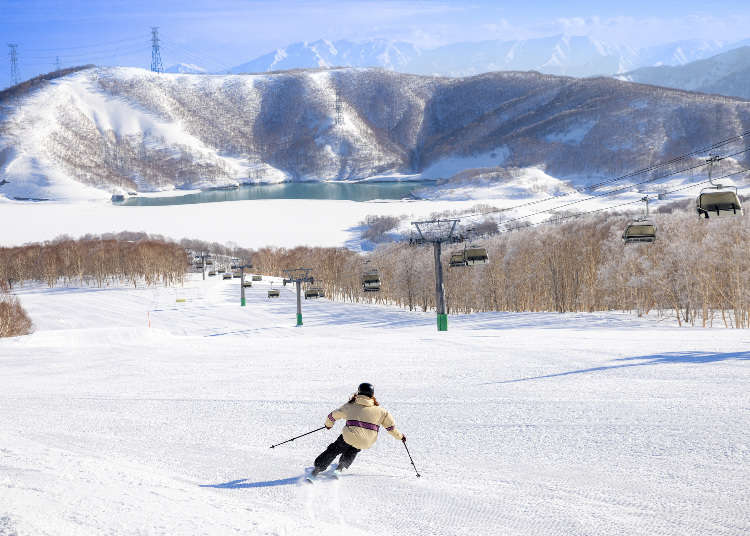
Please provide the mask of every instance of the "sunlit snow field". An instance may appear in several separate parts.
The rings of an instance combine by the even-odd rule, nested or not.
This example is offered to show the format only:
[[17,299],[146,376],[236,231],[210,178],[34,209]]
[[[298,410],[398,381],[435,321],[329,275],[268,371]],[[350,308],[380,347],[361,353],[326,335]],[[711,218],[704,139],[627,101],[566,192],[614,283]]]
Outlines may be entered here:
[[[37,326],[35,335],[0,341],[0,534],[78,534],[481,535],[609,534],[740,535],[750,532],[750,334],[742,330],[687,328],[619,313],[581,314],[491,313],[449,317],[449,332],[436,332],[434,313],[409,312],[393,308],[308,300],[303,303],[304,327],[295,328],[294,292],[284,288],[278,301],[265,298],[270,282],[253,283],[246,308],[239,307],[239,281],[193,280],[183,288],[23,289],[17,293]],[[271,451],[269,445],[320,426],[328,412],[342,404],[360,381],[370,381],[406,436],[421,478],[417,479],[402,445],[386,434],[339,480],[300,485],[296,480],[337,433],[321,431]]]

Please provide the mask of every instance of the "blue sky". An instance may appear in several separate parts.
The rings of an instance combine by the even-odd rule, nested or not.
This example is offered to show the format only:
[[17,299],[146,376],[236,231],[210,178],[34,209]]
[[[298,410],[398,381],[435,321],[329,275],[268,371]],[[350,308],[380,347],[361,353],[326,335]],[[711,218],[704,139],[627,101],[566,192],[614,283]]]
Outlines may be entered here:
[[0,88],[10,84],[6,42],[18,43],[21,79],[54,69],[57,55],[63,66],[89,63],[148,67],[150,62],[150,26],[159,26],[163,46],[162,55],[165,67],[178,62],[196,63],[213,71],[223,70],[290,43],[321,38],[359,40],[377,37],[406,41],[429,47],[461,41],[526,38],[559,34],[586,35],[639,47],[684,39],[699,38],[732,41],[750,37],[750,9],[747,2],[731,0],[719,3],[664,0],[655,1],[631,0],[614,4],[592,1],[495,2],[484,0],[457,2],[445,1],[390,0],[368,1],[296,0],[284,1],[252,0],[176,1],[110,0],[105,2],[10,0],[0,0],[0,44],[4,47],[0,69]]

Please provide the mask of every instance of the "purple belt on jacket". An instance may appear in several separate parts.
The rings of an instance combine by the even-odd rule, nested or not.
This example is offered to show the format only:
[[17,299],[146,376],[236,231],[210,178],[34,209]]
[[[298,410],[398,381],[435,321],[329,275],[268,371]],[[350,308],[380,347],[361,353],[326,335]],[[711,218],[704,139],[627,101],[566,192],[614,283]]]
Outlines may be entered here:
[[360,427],[376,431],[377,433],[379,430],[379,426],[375,424],[354,420],[346,420],[346,426]]

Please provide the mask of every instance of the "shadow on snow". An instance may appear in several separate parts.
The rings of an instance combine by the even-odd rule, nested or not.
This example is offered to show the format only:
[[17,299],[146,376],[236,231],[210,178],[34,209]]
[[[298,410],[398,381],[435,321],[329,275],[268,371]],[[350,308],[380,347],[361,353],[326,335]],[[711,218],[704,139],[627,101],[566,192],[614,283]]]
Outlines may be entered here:
[[[732,359],[741,360],[750,360],[750,351],[738,352],[720,353],[693,351],[679,352],[622,358],[615,360],[626,362],[621,364],[568,371],[538,376],[484,383],[483,385],[512,383],[544,379],[624,368],[655,365],[669,363],[710,363],[724,361]],[[630,361],[641,361],[636,363]]]
[[250,482],[246,479],[235,480],[219,484],[205,484],[199,486],[201,487],[208,488],[231,489],[257,488],[264,487],[271,487],[297,484],[303,476],[297,476],[288,478],[266,481]]

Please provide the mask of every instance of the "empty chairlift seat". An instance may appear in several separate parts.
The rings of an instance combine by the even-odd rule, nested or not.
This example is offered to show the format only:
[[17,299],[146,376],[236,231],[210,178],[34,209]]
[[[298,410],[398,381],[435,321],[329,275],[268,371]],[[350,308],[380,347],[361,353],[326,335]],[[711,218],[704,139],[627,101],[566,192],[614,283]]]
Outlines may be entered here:
[[655,241],[656,235],[656,226],[652,223],[648,221],[634,221],[627,226],[622,236],[624,243],[650,243]]
[[245,280],[242,286],[245,288],[249,288],[252,287],[252,282],[248,280]]
[[381,283],[378,272],[375,270],[365,273],[362,277],[362,283],[363,291],[368,292],[375,292],[380,290]]
[[270,289],[272,290],[268,290],[268,298],[278,298],[280,295],[280,291],[276,289]]
[[462,251],[451,254],[449,264],[450,267],[463,267],[467,266],[466,258],[465,257],[463,249]]
[[232,279],[232,274],[230,273],[224,273],[221,279],[228,280]]
[[262,281],[262,276],[260,275],[253,275],[252,277],[252,281]]
[[488,257],[486,249],[483,247],[475,245],[471,245],[466,249],[464,254],[466,263],[467,265],[488,264]]
[[306,289],[304,295],[305,299],[315,299],[319,297],[318,291],[319,290],[315,288]]
[[742,215],[743,211],[736,187],[730,188],[715,187],[703,189],[696,200],[696,208],[699,216],[704,216],[705,218],[729,215]]

